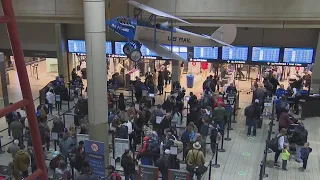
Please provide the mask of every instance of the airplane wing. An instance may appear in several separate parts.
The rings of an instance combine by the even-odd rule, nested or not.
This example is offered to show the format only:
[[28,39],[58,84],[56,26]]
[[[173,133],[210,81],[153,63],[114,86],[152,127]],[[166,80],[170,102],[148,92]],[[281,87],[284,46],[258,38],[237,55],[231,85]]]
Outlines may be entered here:
[[224,46],[235,47],[229,44],[224,42],[217,39],[215,39],[210,36],[203,34],[201,35],[203,36],[214,41],[219,44],[223,45]]
[[132,0],[129,0],[126,2],[134,6],[150,13],[155,15],[168,18],[176,20],[187,24],[192,25],[192,24],[186,21],[174,16],[164,12],[158,10],[151,7],[147,6],[143,4]]
[[157,44],[155,49],[154,44],[154,43],[149,41],[141,40],[137,40],[145,46],[150,50],[157,54],[157,55],[162,57],[165,58],[176,60],[187,61],[186,59],[185,59],[173,52],[171,52],[171,50],[158,44]]

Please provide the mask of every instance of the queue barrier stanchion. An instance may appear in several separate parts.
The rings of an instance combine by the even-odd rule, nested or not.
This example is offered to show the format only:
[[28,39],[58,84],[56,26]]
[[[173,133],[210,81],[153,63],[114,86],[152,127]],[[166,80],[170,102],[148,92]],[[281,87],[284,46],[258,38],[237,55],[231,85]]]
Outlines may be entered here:
[[266,139],[266,148],[264,152],[263,167],[263,172],[262,170],[263,174],[263,178],[269,177],[267,176],[269,175],[265,173],[266,165],[268,151],[269,147],[268,149],[268,142]]
[[263,180],[263,166],[264,166],[262,161],[261,160],[260,166],[259,179],[259,180]]
[[68,111],[70,108],[70,103],[71,93],[70,86],[70,82],[66,83],[68,84]]
[[[215,148],[215,162],[213,166],[215,168],[219,168],[220,166],[217,161],[218,161],[218,152],[219,150],[218,145],[219,147],[218,143],[216,143]],[[210,173],[209,176],[211,173],[210,171]],[[211,161],[210,162],[211,164]],[[211,172],[211,169],[210,170]]]
[[224,131],[226,130],[223,130],[222,133],[221,146],[221,148],[217,151],[221,152],[225,152],[227,151],[223,148],[224,142]]
[[4,152],[2,149],[2,140],[3,136],[0,136],[0,154],[3,154]]
[[209,169],[209,175],[208,180],[211,180],[211,176],[212,168],[212,160],[210,160]]
[[227,137],[225,138],[224,139],[224,140],[229,141],[231,141],[231,138],[229,136],[229,132],[231,129],[230,125],[231,127],[231,120],[229,120],[228,123],[227,133]]

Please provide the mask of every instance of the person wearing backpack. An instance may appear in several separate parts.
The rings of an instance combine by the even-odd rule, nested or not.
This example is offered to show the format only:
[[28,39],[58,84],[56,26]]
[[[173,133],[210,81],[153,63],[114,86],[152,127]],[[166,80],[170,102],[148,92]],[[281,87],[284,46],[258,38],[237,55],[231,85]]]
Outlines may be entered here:
[[201,180],[201,177],[204,172],[205,168],[204,164],[205,162],[205,158],[203,152],[199,149],[201,149],[201,146],[199,142],[195,142],[193,145],[193,149],[189,150],[189,151],[186,158],[187,166],[187,170],[190,174],[192,180],[195,174],[197,176],[197,180]]
[[308,136],[308,132],[303,125],[301,125],[298,130],[297,135],[298,133],[298,138],[296,144],[296,162],[302,163],[301,154],[301,150],[306,142],[307,142]]
[[111,165],[110,164],[107,168],[108,171],[107,180],[122,180],[121,176],[115,171],[115,167]]
[[260,109],[261,109],[258,98],[256,99],[254,103],[249,106],[245,109],[246,123],[248,127],[247,137],[248,135],[248,138],[251,134],[251,130],[253,127],[253,137],[257,136],[256,135],[257,121],[261,120],[260,119],[261,113]]
[[136,162],[135,161],[132,157],[132,152],[129,150],[125,150],[124,154],[122,155],[121,162],[121,166],[123,167],[125,178],[125,180],[135,180],[136,178],[136,173],[135,166]]
[[168,180],[168,170],[171,169],[171,164],[169,159],[170,153],[171,153],[169,149],[167,149],[164,151],[164,155],[157,160],[155,164],[155,166],[159,168],[159,172],[160,171],[162,176],[162,180]]
[[286,96],[282,95],[284,96],[281,96],[281,98],[276,100],[275,104],[277,117],[277,121],[279,121],[280,116],[282,113],[287,107],[288,110],[289,106],[289,105],[287,101]]
[[273,151],[275,152],[274,161],[274,166],[276,167],[280,167],[280,165],[278,163],[278,159],[280,155],[284,149],[285,142],[287,130],[283,128],[283,129],[280,130],[280,133],[269,142],[269,148]]
[[301,92],[300,86],[302,86],[297,84],[296,87],[293,88],[293,93],[292,97],[294,98],[294,106],[295,114],[298,115],[299,115],[299,102],[301,98],[301,94],[300,90]]

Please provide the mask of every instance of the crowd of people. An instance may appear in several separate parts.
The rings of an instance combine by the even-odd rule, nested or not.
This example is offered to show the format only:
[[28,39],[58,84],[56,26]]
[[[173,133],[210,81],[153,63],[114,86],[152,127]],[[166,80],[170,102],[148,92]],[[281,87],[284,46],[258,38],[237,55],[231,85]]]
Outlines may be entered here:
[[[262,115],[265,109],[264,104],[267,101],[272,100],[272,97],[275,97],[274,104],[276,119],[278,122],[278,133],[274,138],[269,141],[269,148],[275,152],[274,161],[274,167],[280,167],[278,161],[280,154],[282,157],[282,169],[287,171],[287,162],[290,158],[291,152],[295,152],[296,154],[295,158],[298,163],[302,163],[301,171],[305,171],[309,154],[312,150],[307,141],[308,137],[308,133],[303,124],[296,119],[293,114],[299,114],[299,101],[305,94],[303,87],[310,86],[309,77],[307,73],[303,78],[297,72],[294,80],[290,81],[287,90],[282,83],[281,86],[276,76],[275,76],[271,70],[264,78],[262,84],[257,78],[252,87],[253,93],[252,104],[245,108],[246,124],[248,127],[248,131],[247,135],[250,136],[253,127],[253,136],[256,136],[256,130],[257,126],[261,127],[263,118]],[[291,109],[293,113],[289,113]]]

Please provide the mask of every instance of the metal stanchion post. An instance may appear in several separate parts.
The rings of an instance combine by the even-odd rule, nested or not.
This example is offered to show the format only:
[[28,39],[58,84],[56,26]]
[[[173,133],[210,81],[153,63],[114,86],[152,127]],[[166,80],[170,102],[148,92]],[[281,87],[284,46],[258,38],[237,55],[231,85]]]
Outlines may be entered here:
[[208,180],[211,180],[211,176],[212,166],[212,161],[211,159],[209,166],[209,175]]
[[0,154],[6,153],[2,150],[2,144],[1,139],[2,141],[3,136],[0,136]]
[[231,141],[231,138],[229,136],[229,130],[233,129],[229,126],[231,126],[231,122],[229,119],[228,124],[227,133],[227,137],[223,139],[225,140],[228,141]]
[[36,70],[36,76],[37,80],[39,80],[38,73],[38,65],[35,66]]
[[266,141],[266,148],[264,153],[263,166],[263,172],[262,170],[263,174],[263,178],[269,177],[267,176],[269,175],[265,173],[266,164],[267,156],[268,153],[267,152],[269,148],[268,147],[268,141]]
[[[220,166],[217,161],[218,161],[218,151],[219,151],[218,147],[218,143],[216,143],[215,148],[216,149],[215,152],[215,162],[213,166],[215,168],[219,168]],[[211,164],[211,161],[210,162]]]
[[222,132],[221,146],[221,148],[217,151],[222,152],[227,152],[225,151],[227,150],[223,149],[224,141],[224,129]]
[[259,180],[262,180],[263,178],[263,163],[261,160],[260,167]]
[[236,102],[234,102],[233,111],[233,119],[232,123],[237,123],[236,119],[235,121],[236,113],[236,104],[235,106]]
[[233,128],[231,126],[231,120],[232,116],[231,113],[229,119],[227,123],[228,123],[228,127],[227,128],[229,134],[229,130],[233,130]]
[[54,150],[57,151],[57,140],[54,140]]
[[66,127],[65,116],[65,114],[63,114],[63,119],[64,127]]
[[[115,140],[114,133],[113,131],[111,135],[112,135],[112,147],[113,153],[112,151],[113,155],[113,158],[116,159],[115,156],[115,145],[114,138]],[[132,153],[134,154],[134,152]],[[133,155],[133,156],[134,156],[135,155]]]
[[70,99],[71,97],[70,92],[71,94],[70,86],[70,82],[68,82],[68,111],[70,108]]

